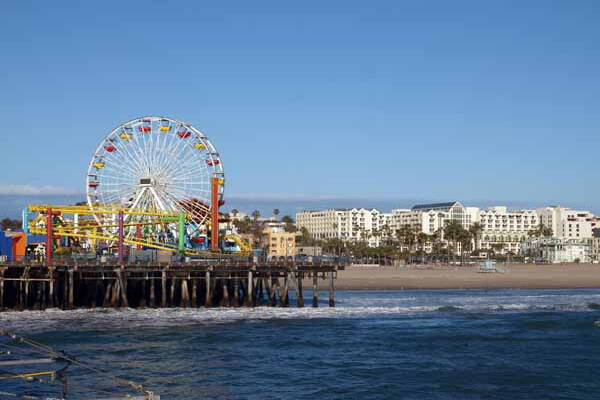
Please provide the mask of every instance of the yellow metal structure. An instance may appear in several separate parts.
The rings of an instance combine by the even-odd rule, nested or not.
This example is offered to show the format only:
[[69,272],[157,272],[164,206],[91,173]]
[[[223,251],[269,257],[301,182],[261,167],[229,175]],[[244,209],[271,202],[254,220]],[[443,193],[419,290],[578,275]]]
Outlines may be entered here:
[[249,254],[252,250],[251,246],[239,236],[231,234],[229,234],[224,236],[225,241],[226,240],[230,240],[234,242],[239,246],[242,253],[247,253]]
[[[55,219],[53,233],[56,237],[65,237],[86,239],[90,240],[92,247],[99,240],[110,242],[117,242],[119,237],[104,228],[116,228],[119,226],[114,222],[100,224],[91,216],[98,215],[114,216],[122,211],[124,215],[148,217],[145,221],[127,222],[123,224],[124,228],[138,226],[155,226],[173,224],[179,217],[179,213],[168,213],[155,211],[129,209],[110,205],[96,206],[93,210],[86,206],[28,205],[28,211],[34,213],[36,212],[40,214],[28,223],[30,233],[34,234],[47,235],[45,214],[50,208],[53,213],[59,214]],[[122,243],[133,246],[141,246],[173,252],[178,252],[177,246],[145,238],[130,238],[124,237]],[[243,251],[250,251],[249,246],[238,237],[233,235],[226,236],[237,243]],[[185,255],[208,255],[213,253],[203,250],[196,250],[185,248]],[[64,218],[64,215],[78,215],[77,222]],[[79,216],[89,216],[90,218],[79,218]]]

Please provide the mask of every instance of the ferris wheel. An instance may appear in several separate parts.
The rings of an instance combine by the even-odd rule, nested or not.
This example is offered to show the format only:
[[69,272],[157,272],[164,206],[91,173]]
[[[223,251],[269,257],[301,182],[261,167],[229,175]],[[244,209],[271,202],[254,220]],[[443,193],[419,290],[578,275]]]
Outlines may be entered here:
[[94,152],[88,167],[86,186],[88,206],[93,210],[108,206],[153,212],[186,213],[189,221],[198,226],[204,224],[210,216],[211,208],[211,186],[214,178],[218,179],[218,204],[223,205],[224,179],[223,164],[216,149],[205,135],[189,124],[174,119],[162,117],[142,117],[127,122],[114,129],[103,139]]

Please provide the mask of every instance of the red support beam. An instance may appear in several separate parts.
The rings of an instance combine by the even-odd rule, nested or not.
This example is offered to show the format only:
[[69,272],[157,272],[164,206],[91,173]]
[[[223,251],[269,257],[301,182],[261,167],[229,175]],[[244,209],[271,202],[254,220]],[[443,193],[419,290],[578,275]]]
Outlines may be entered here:
[[[141,225],[138,224],[136,227],[136,236],[138,241],[141,241],[142,239],[142,229]],[[137,250],[141,250],[142,248],[142,246],[138,244],[137,246]]]
[[53,213],[51,208],[48,208],[46,218],[47,216],[46,225],[46,265],[51,265],[52,261],[53,247]]
[[219,252],[219,237],[218,233],[219,229],[219,200],[218,196],[219,188],[219,178],[213,177],[211,181],[211,251],[215,252]]

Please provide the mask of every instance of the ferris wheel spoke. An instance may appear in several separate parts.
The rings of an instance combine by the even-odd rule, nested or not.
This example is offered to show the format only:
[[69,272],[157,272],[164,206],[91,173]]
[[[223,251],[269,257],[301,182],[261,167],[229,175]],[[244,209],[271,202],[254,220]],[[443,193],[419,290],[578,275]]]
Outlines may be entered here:
[[158,173],[163,173],[166,171],[172,170],[177,164],[181,160],[180,156],[180,149],[185,148],[185,144],[184,139],[180,139],[179,141],[175,140],[174,143],[172,142],[168,150],[164,150],[167,154],[166,159],[161,170],[158,171]]
[[190,179],[196,177],[204,177],[208,181],[212,177],[205,172],[203,175],[202,170],[195,169],[196,165],[192,162],[183,161],[178,164],[169,172],[169,176],[170,180],[180,179]]
[[135,136],[130,140],[128,142],[126,146],[124,146],[125,151],[127,154],[127,156],[135,167],[136,172],[141,175],[143,168],[143,164],[139,155],[137,151],[138,144],[136,138],[137,140],[137,135],[133,135]]
[[109,154],[106,158],[107,161],[119,161],[111,164],[119,164],[123,166],[126,166],[131,169],[135,170],[139,170],[139,167],[135,163],[134,159],[123,153],[127,152],[127,147],[126,143],[121,143],[116,146],[116,150]]
[[[172,160],[178,165],[181,160],[185,160],[184,155],[195,152],[202,154],[200,150],[194,148],[189,138],[180,138],[176,146],[173,150],[173,155]],[[169,167],[173,167],[170,164]]]
[[132,160],[126,157],[122,152],[124,151],[120,147],[121,153],[118,148],[111,156],[106,158],[106,162],[105,169],[108,165],[108,167],[117,168],[117,166],[120,168],[124,168],[129,170],[134,173],[139,173],[139,168],[133,164]]
[[[132,151],[136,156],[137,164],[142,176],[147,169],[147,165],[144,150],[145,136],[146,134],[142,132],[134,132],[133,142],[134,146],[132,147]],[[142,125],[140,124],[136,124],[131,127],[134,131]]]

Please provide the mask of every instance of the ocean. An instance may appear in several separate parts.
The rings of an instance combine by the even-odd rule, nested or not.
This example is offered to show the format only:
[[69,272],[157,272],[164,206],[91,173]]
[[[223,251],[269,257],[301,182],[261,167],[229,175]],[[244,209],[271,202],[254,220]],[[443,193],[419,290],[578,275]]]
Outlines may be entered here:
[[[120,377],[133,380],[158,393],[162,399],[535,399],[600,399],[600,326],[600,290],[423,290],[419,291],[337,291],[335,308],[327,308],[325,292],[319,308],[285,308],[98,310],[10,312],[0,313],[0,326],[53,347]],[[127,392],[102,376],[73,365],[68,369],[69,399],[94,399]],[[0,391],[57,395],[59,387],[19,381],[0,381]]]

